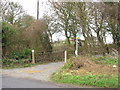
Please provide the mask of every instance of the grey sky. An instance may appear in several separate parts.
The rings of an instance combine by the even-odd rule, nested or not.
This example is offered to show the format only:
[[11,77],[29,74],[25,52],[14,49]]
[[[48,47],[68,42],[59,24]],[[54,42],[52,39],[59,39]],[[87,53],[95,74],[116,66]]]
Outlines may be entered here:
[[[28,14],[35,17],[37,16],[37,0],[8,0],[11,1],[16,2],[23,6],[23,8],[26,12]],[[47,11],[48,8],[47,7],[45,3],[47,0],[39,0],[40,6],[39,4],[40,12],[39,17],[42,17],[45,11]]]

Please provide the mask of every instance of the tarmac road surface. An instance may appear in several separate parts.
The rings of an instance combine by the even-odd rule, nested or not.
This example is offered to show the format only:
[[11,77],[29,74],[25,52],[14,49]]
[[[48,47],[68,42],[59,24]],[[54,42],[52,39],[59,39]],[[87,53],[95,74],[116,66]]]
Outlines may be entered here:
[[53,73],[57,71],[58,69],[64,65],[64,62],[53,62],[51,63],[38,65],[31,67],[22,68],[8,69],[2,69],[2,75],[14,77],[19,78],[25,78],[38,80],[45,81],[50,81],[50,77],[52,74]]
[[48,82],[37,80],[28,79],[22,78],[18,78],[7,76],[2,76],[2,88],[80,88],[76,86],[72,86],[63,84],[56,84],[52,82]]

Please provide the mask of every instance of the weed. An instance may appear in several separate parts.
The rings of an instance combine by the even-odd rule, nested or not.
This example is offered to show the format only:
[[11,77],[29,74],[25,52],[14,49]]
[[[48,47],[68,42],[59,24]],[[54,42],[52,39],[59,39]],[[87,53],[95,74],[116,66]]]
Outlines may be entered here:
[[30,64],[25,64],[24,67],[30,67],[32,65]]

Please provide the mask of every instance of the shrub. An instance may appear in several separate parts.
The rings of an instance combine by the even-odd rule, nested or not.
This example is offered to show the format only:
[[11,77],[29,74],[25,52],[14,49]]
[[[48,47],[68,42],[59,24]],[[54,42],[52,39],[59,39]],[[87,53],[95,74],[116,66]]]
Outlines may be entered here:
[[28,58],[26,57],[31,55],[31,49],[26,48],[25,47],[21,53],[21,58],[27,59]]
[[21,67],[27,67],[31,65],[31,63],[28,63],[31,61],[28,59],[23,59],[19,60],[11,59],[2,59],[3,68],[8,68]]
[[30,59],[31,57],[30,58],[31,54],[31,49],[25,48],[20,52],[18,51],[13,51],[12,55],[11,53],[12,59],[17,59],[15,60],[22,59]]

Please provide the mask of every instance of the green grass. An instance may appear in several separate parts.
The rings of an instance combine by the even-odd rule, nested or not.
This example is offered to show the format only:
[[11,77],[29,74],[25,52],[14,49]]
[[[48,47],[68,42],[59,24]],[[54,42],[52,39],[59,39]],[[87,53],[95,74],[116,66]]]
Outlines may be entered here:
[[73,75],[69,73],[62,73],[59,71],[58,73],[54,73],[51,77],[53,81],[60,83],[67,83],[77,85],[87,85],[99,87],[106,87],[117,88],[118,86],[118,77],[117,76],[103,75],[87,75],[83,76]]
[[94,60],[103,62],[104,64],[108,64],[113,65],[114,64],[118,64],[118,59],[111,57],[105,56],[101,56],[94,59]]
[[[85,85],[98,87],[113,88],[118,88],[118,76],[116,75],[106,75],[108,74],[104,75],[97,75],[97,74],[95,75],[87,74],[83,76],[78,75],[74,73],[74,74],[69,73],[69,71],[72,66],[72,63],[70,58],[70,62],[67,64],[66,64],[55,73],[52,74],[51,79],[52,80],[55,82],[60,83],[65,83],[77,85],[82,86],[80,85]],[[92,59],[96,61],[99,60],[97,61],[102,61],[106,66],[106,64],[110,65],[117,64],[118,62],[118,60],[114,58],[104,56],[100,57],[96,57]]]

